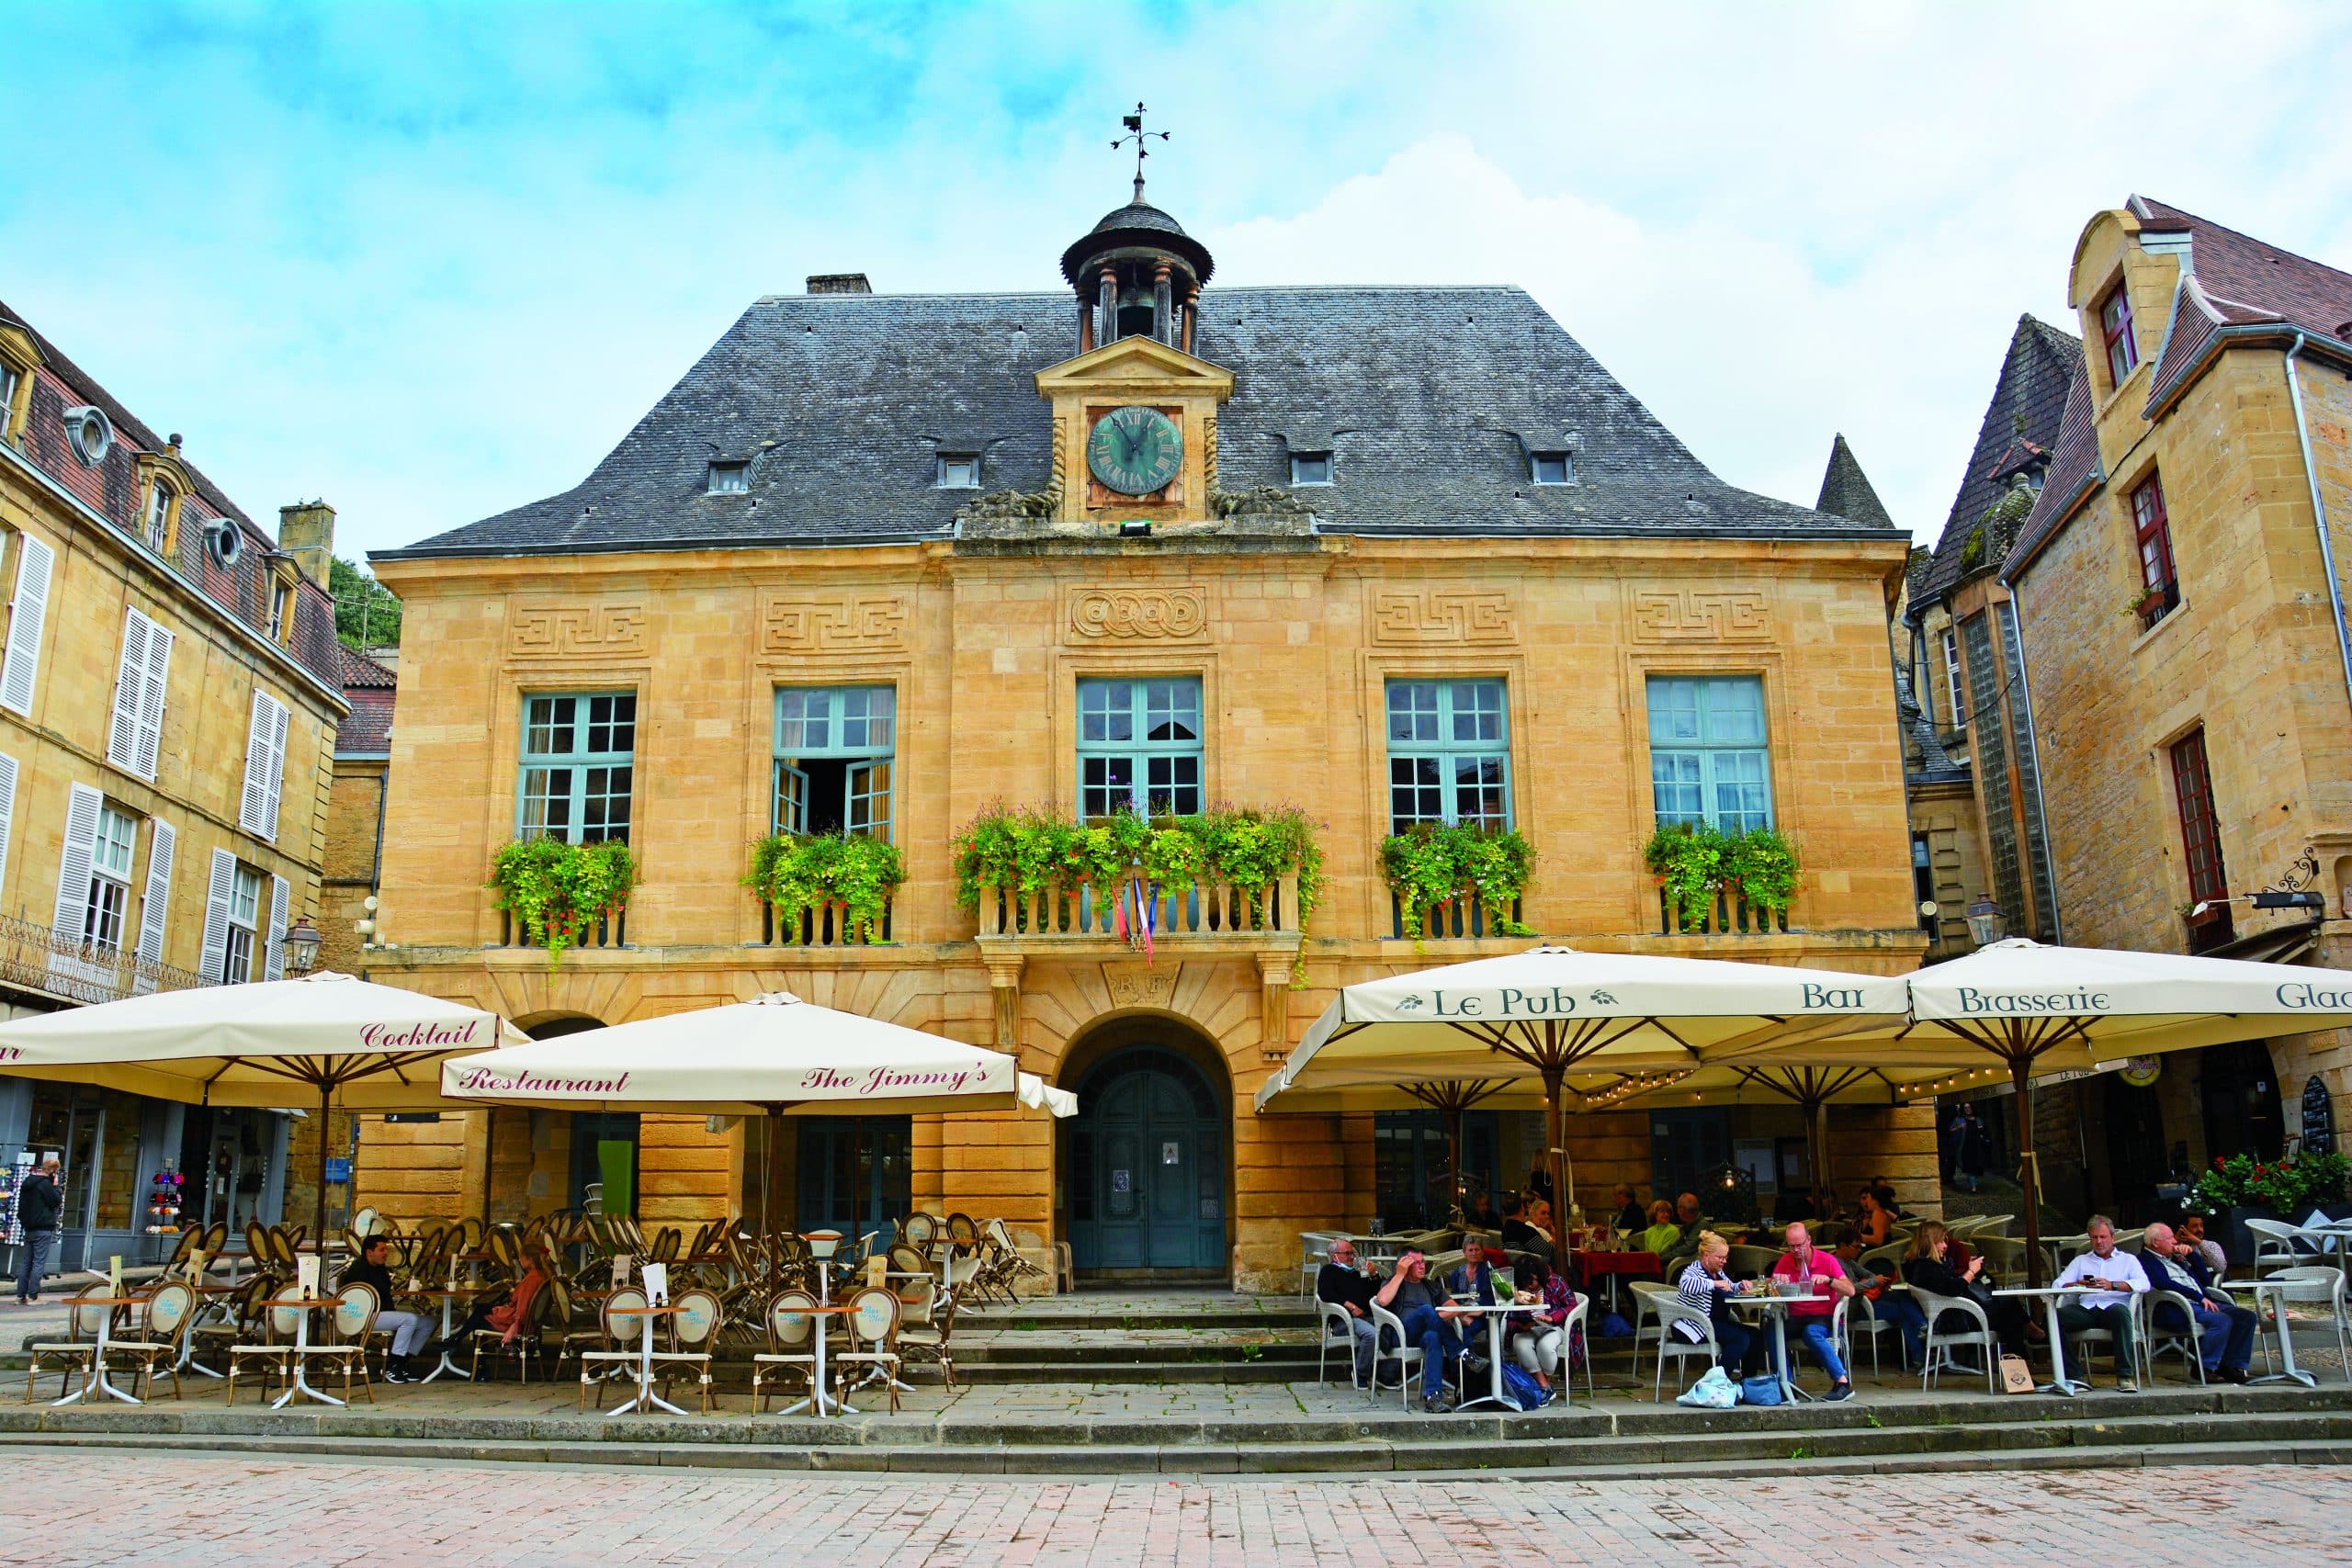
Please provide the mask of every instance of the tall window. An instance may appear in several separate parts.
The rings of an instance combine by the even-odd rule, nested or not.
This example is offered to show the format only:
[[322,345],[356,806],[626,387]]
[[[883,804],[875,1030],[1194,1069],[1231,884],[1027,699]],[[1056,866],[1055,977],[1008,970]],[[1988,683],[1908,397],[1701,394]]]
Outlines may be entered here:
[[1771,816],[1761,682],[1758,677],[1651,678],[1647,687],[1655,812],[1658,822],[1708,823],[1728,833],[1770,826]]
[[120,949],[126,922],[132,860],[136,836],[136,820],[109,805],[101,806],[92,849],[89,883],[80,939],[96,946],[111,951]]
[[522,837],[545,835],[575,843],[628,840],[630,824],[636,698],[633,693],[528,696],[526,700],[518,826]]
[[2137,366],[2137,358],[2130,302],[2125,287],[2120,282],[2102,300],[2099,310],[2099,321],[2110,378],[2110,387],[2120,387]]
[[2226,874],[2203,735],[2200,728],[2169,748],[2188,872],[2191,908],[2203,901],[2211,906],[2202,913],[2188,916],[2191,952],[2204,952],[2232,939],[2233,925],[2227,903]]
[[20,371],[12,364],[0,359],[0,441],[13,437],[17,393],[22,378]]
[[847,833],[889,839],[891,830],[895,704],[893,688],[887,686],[782,689],[776,694],[775,831],[802,834]]
[[165,552],[168,541],[173,496],[168,484],[160,478],[150,481],[146,505],[142,519],[143,536],[150,547],[160,554]]
[[261,914],[262,879],[260,872],[241,863],[235,867],[228,909],[227,933],[222,984],[242,984],[253,978],[254,954]]
[[1202,682],[1196,676],[1136,680],[1083,680],[1079,682],[1080,815],[1090,819],[1129,807],[1148,816],[1198,814],[1202,809]]
[[2159,476],[2153,475],[2131,492],[2136,549],[2144,600],[2142,614],[2143,625],[2152,626],[2178,604],[2178,592],[2166,509]]
[[268,624],[268,634],[273,641],[284,642],[289,637],[294,610],[295,590],[293,584],[280,582],[274,587],[271,593]]
[[1968,711],[1964,697],[1962,656],[1957,630],[1948,629],[1941,636],[1941,648],[1950,708],[1950,726],[1955,729],[1966,726]]
[[1389,682],[1386,690],[1392,832],[1402,832],[1418,823],[1463,823],[1498,830],[1510,827],[1508,735],[1504,682],[1498,681],[1396,681]]
[[1912,841],[1912,857],[1915,883],[1915,892],[1921,927],[1932,939],[1939,936],[1939,914],[1931,844],[1926,834],[1914,834]]

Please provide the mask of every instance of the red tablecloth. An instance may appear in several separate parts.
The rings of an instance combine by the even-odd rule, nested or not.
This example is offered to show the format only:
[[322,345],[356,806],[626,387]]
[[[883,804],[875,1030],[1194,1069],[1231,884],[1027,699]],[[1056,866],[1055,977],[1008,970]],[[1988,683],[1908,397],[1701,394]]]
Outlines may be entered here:
[[1611,1277],[1663,1280],[1663,1262],[1657,1253],[1645,1250],[1622,1252],[1584,1252],[1577,1256],[1577,1265],[1583,1283],[1589,1291],[1595,1280]]

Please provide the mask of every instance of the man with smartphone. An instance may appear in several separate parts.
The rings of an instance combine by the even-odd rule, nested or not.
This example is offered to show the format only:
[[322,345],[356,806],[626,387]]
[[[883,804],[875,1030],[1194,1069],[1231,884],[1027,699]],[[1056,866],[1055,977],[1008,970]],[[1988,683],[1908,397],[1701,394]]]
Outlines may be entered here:
[[2063,1331],[2072,1334],[2104,1327],[2113,1335],[2119,1392],[2137,1393],[2134,1297],[2151,1289],[2147,1275],[2137,1259],[2117,1249],[2112,1221],[2104,1215],[2093,1215],[2086,1227],[2091,1248],[2072,1260],[2054,1283],[2059,1288],[2082,1287],[2080,1294],[2060,1305],[2057,1316]]

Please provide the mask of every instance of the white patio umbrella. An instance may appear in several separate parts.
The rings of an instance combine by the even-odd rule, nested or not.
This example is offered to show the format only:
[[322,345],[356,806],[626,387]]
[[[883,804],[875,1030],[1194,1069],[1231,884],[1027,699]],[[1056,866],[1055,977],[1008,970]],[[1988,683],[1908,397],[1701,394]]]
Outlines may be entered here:
[[2008,1069],[2018,1100],[2030,1284],[2040,1285],[2039,1173],[2034,1153],[2030,1078],[2064,1070],[2091,1070],[2134,1057],[2226,1043],[2352,1026],[2352,976],[2299,966],[2141,952],[2045,945],[2011,938],[1906,976],[1912,1021],[1888,1028],[1868,1028],[1832,1038],[1769,1040],[1733,1046],[1719,1055],[1725,1059],[1783,1063],[1876,1063],[1903,1070],[1913,1097],[1936,1088],[1922,1068],[1968,1069],[1982,1066],[1988,1055]]
[[[1060,1117],[1076,1113],[1076,1097],[1018,1071],[1012,1056],[914,1029],[812,1004],[780,990],[741,1002],[676,1013],[509,1047],[476,1060],[449,1062],[444,1068],[442,1090],[454,1100],[557,1110],[628,1109],[766,1118],[763,1161],[772,1161],[783,1115],[916,1114],[1025,1107]],[[763,1211],[770,1181],[763,1179]]]
[[1591,953],[1544,945],[1524,953],[1414,972],[1348,987],[1310,1029],[1257,1102],[1264,1111],[1283,1095],[1365,1083],[1534,1077],[1543,1083],[1547,1151],[1562,1201],[1554,1206],[1555,1243],[1564,1258],[1566,1210],[1574,1195],[1565,1158],[1562,1107],[1568,1074],[1696,1069],[1710,1054],[1805,1028],[1855,1028],[1904,1021],[1905,995],[1902,978],[1665,955]]
[[438,1070],[447,1060],[488,1051],[503,1038],[523,1039],[495,1014],[404,988],[378,985],[332,971],[283,980],[165,991],[0,1022],[0,1074],[97,1085],[137,1094],[206,1106],[285,1108],[310,1090],[317,1094],[322,1168],[313,1234],[322,1251],[326,1244],[324,1174],[330,1110],[428,1109],[444,1105]]

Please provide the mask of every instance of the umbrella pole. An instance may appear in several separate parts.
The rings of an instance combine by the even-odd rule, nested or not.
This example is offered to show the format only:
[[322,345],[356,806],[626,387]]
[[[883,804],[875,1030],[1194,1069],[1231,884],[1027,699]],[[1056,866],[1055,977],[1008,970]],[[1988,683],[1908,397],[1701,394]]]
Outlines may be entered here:
[[1447,1117],[1448,1161],[1450,1185],[1448,1224],[1459,1224],[1467,1220],[1464,1201],[1465,1188],[1462,1162],[1464,1111],[1458,1099]]
[[1551,1222],[1555,1264],[1565,1270],[1568,1258],[1566,1235],[1567,1209],[1573,1198],[1566,1153],[1562,1100],[1565,1066],[1546,1066],[1542,1070],[1545,1100],[1545,1132],[1547,1156],[1553,1174],[1555,1188]]
[[772,1103],[766,1107],[762,1158],[761,1230],[764,1265],[772,1279],[776,1275],[777,1257],[772,1211],[772,1192],[775,1171],[775,1153],[780,1128],[782,1106]]
[[484,1107],[485,1125],[485,1163],[481,1213],[482,1222],[486,1232],[491,1224],[495,1139],[495,1105],[488,1105]]
[[1817,1222],[1827,1218],[1834,1204],[1834,1188],[1829,1173],[1826,1100],[1815,1099],[1807,1109],[1807,1134],[1810,1145]]
[[331,1145],[329,1113],[333,1094],[332,1081],[322,1079],[320,1088],[319,1150],[320,1161],[314,1212],[314,1247],[322,1260],[327,1248],[326,1225],[326,1188],[327,1161]]
[[2030,1288],[2038,1288],[2042,1284],[2040,1215],[2040,1184],[2034,1140],[2033,1112],[2029,1078],[2030,1057],[2011,1056],[2009,1066],[2017,1102],[2020,1148],[2019,1178],[2025,1203],[2027,1281]]

